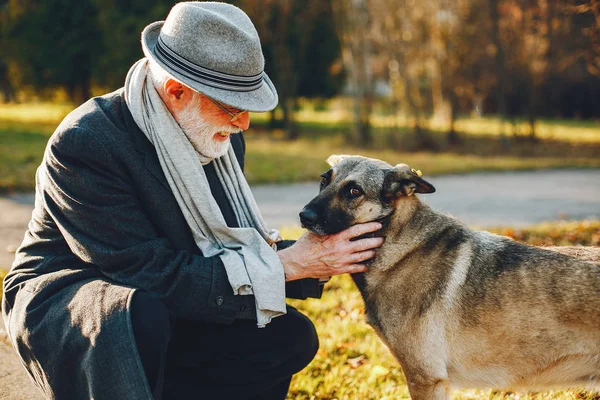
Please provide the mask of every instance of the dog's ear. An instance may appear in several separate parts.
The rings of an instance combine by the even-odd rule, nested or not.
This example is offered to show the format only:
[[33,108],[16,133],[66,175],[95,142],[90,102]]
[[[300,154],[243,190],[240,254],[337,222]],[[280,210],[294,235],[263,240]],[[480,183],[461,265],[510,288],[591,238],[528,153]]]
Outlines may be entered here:
[[388,171],[385,177],[383,187],[382,194],[384,198],[394,198],[400,196],[410,196],[416,193],[435,193],[435,187],[420,177],[420,172],[409,168],[407,164],[399,164]]
[[326,161],[330,166],[331,167],[332,167],[340,161],[344,159],[345,158],[351,157],[351,155],[343,154],[339,155],[335,154],[331,155],[330,155]]

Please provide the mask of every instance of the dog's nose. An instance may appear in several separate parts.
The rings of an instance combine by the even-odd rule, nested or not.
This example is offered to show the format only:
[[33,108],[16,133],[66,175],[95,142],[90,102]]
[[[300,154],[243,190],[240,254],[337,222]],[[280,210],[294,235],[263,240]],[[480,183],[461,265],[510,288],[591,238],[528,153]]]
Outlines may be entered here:
[[318,216],[316,212],[309,208],[305,208],[299,213],[300,220],[303,226],[310,226],[316,223]]

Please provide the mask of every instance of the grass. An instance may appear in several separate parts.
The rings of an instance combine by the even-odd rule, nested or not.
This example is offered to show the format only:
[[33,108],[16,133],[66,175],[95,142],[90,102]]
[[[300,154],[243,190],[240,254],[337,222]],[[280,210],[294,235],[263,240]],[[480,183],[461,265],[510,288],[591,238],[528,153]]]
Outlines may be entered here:
[[251,183],[280,183],[315,180],[328,168],[325,161],[330,154],[359,154],[384,160],[394,165],[401,162],[421,170],[426,175],[491,171],[521,170],[549,168],[600,167],[600,157],[522,157],[510,155],[492,156],[469,154],[417,152],[405,152],[386,149],[375,150],[371,149],[362,149],[344,144],[339,138],[305,139],[292,142],[275,141],[257,134],[248,133],[247,138],[246,163],[246,176]]
[[[330,399],[347,400],[394,399],[409,398],[408,390],[401,368],[373,331],[365,322],[363,302],[357,290],[348,276],[333,277],[327,285],[322,298],[290,302],[296,307],[311,318],[317,329],[320,340],[320,348],[315,358],[307,368],[298,374],[293,379],[288,399],[301,400],[321,400]],[[600,221],[578,221],[540,224],[526,229],[514,230],[505,228],[493,232],[507,235],[530,244],[561,245],[600,245]],[[561,399],[596,400],[600,399],[600,393],[594,394],[583,391],[558,391],[534,393],[514,393],[485,390],[462,390],[454,392],[454,399],[507,399],[556,400]],[[282,232],[287,239],[297,237],[302,233],[302,229],[287,229]]]
[[[0,284],[2,283],[4,278],[6,275],[6,271],[1,268],[0,269]],[[3,294],[1,290],[0,291],[0,300],[2,300],[2,294]]]
[[[320,348],[315,358],[307,368],[294,376],[288,396],[289,400],[385,400],[409,398],[408,391],[401,368],[373,331],[365,322],[363,300],[348,276],[336,276],[327,284],[322,299],[289,302],[314,321],[320,340]],[[518,230],[507,228],[490,230],[496,233],[506,235],[523,242],[536,245],[600,245],[600,221],[577,221],[573,222],[549,222]],[[534,393],[516,393],[476,390],[462,390],[454,393],[454,399],[467,400],[482,399],[497,400],[502,399],[517,400],[600,400],[600,395],[582,391],[561,391]],[[297,228],[282,229],[282,235],[286,238],[298,238],[304,230]],[[0,269],[0,282],[7,272]]]
[[[296,120],[304,127],[313,128],[317,126],[323,129],[348,129],[353,118],[352,112],[353,104],[348,99],[336,98],[319,105],[309,101],[302,101],[300,109],[295,113]],[[552,119],[546,118],[537,120],[536,127],[536,135],[541,139],[547,139],[576,142],[598,143],[600,139],[600,131],[598,122],[592,121]],[[482,117],[476,118],[462,117],[457,119],[456,126],[457,131],[468,135],[483,136],[498,136],[501,130],[510,135],[516,134],[525,136],[529,134],[529,125],[527,121],[519,118],[503,123],[495,117]],[[379,103],[375,108],[370,121],[374,127],[386,129],[395,128],[405,128],[411,126],[412,120],[403,116],[393,115],[392,111]],[[431,120],[428,127],[435,132],[446,132],[448,123],[438,120]],[[252,114],[253,122],[264,125],[268,118],[268,114]]]
[[[349,145],[351,137],[350,118],[342,100],[328,104],[329,111],[315,111],[311,104],[304,104],[304,108],[297,113],[302,139],[294,141],[283,140],[284,133],[280,130],[266,130],[267,114],[253,114],[253,127],[246,133],[247,143],[246,175],[250,183],[284,183],[315,180],[327,168],[324,160],[332,153],[361,154],[385,160],[393,164],[403,162],[421,170],[428,175],[471,172],[576,167],[600,167],[600,130],[597,123],[590,121],[541,121],[538,128],[543,141],[531,142],[519,136],[501,139],[498,135],[499,121],[492,118],[462,119],[457,124],[462,142],[452,146],[448,145],[442,125],[433,121],[428,137],[434,151],[418,151],[421,143],[411,131],[408,121],[396,118],[395,125],[389,116],[375,114],[373,118],[373,142],[369,150]],[[72,108],[67,104],[21,104],[17,105],[0,105],[0,192],[33,191],[35,170],[41,161],[47,140],[60,121]]]

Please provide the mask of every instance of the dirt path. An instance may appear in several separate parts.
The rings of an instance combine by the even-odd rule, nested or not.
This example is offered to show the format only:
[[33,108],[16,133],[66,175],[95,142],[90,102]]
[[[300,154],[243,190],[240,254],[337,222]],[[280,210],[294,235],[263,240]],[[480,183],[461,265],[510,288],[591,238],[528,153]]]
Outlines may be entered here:
[[0,318],[0,400],[42,400],[43,396],[33,384],[27,375],[21,363],[15,355],[13,348],[8,344],[4,327]]

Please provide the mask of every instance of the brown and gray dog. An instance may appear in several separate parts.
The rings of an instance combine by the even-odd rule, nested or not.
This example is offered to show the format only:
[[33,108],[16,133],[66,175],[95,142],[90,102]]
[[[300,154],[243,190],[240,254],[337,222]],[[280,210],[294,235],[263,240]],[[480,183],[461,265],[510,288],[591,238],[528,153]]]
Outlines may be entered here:
[[436,212],[416,198],[415,193],[433,193],[436,189],[403,163],[393,167],[383,161],[356,156],[331,156],[328,161],[332,168],[323,174],[320,192],[299,214],[304,227],[318,234],[334,234],[360,222],[381,221],[384,227],[377,233],[385,238],[385,242],[369,265],[369,273],[353,276],[364,298],[367,320],[395,356],[403,368],[412,398],[416,400],[449,399],[450,389],[460,387],[510,389],[518,390],[557,387],[600,388],[600,248],[565,248],[561,250],[577,257],[526,245],[483,231],[473,231],[451,217]]

